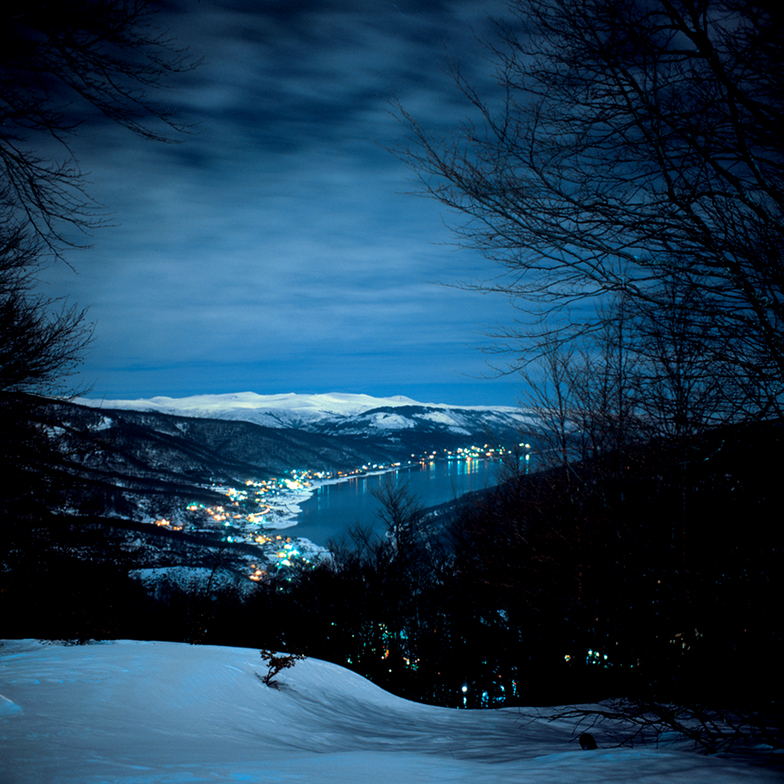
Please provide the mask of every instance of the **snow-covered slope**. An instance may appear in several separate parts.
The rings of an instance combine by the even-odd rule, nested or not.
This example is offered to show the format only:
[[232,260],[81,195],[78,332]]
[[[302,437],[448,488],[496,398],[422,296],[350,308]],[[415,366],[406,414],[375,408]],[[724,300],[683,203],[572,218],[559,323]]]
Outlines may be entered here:
[[601,730],[595,733],[601,749],[583,753],[569,724],[545,721],[535,710],[459,711],[415,704],[392,696],[343,668],[310,658],[279,675],[279,691],[263,685],[257,676],[266,672],[257,650],[146,642],[122,642],[78,647],[9,640],[0,649],[0,780],[5,784],[93,784],[115,782],[139,784],[199,784],[203,782],[304,782],[310,784],[480,784],[645,782],[649,784],[730,784],[741,780],[750,784],[780,781],[780,772],[746,764],[734,757],[710,758],[677,747],[604,748]]
[[309,395],[292,393],[273,395],[260,395],[252,392],[232,393],[234,394],[202,395],[179,398],[160,396],[149,399],[121,400],[104,400],[80,398],[75,401],[80,404],[109,408],[159,412],[191,417],[205,417],[223,419],[237,419],[273,427],[301,427],[306,424],[334,417],[340,418],[351,417],[382,406],[411,405],[421,405],[406,397],[376,398],[361,394],[330,393]]
[[416,427],[428,419],[431,428],[436,425],[453,432],[465,431],[467,422],[473,427],[487,419],[508,427],[510,423],[530,424],[532,420],[521,410],[513,407],[459,406],[418,402],[403,396],[377,398],[362,394],[331,393],[306,395],[301,394],[260,395],[250,392],[232,394],[204,395],[181,398],[160,397],[132,400],[106,400],[79,398],[74,402],[95,407],[141,411],[153,411],[190,417],[242,420],[270,427],[300,428],[324,433],[354,423],[353,432],[366,428],[395,430]]

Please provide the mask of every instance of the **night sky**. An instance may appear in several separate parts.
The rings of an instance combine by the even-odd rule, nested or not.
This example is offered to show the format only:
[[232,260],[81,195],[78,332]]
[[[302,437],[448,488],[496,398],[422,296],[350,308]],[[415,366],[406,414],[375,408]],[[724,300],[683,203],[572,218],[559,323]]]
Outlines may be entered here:
[[67,255],[75,271],[60,263],[46,272],[46,293],[88,307],[96,338],[74,383],[91,386],[90,397],[123,398],[251,391],[263,394],[295,392],[359,392],[380,396],[403,394],[425,402],[512,405],[520,396],[516,377],[487,380],[486,330],[514,317],[506,300],[457,289],[447,284],[492,277],[499,270],[473,250],[458,249],[448,224],[455,219],[433,200],[413,194],[419,187],[411,170],[388,150],[404,144],[406,129],[392,112],[395,100],[433,132],[450,133],[471,114],[447,70],[448,58],[457,59],[464,74],[481,87],[493,73],[481,40],[495,35],[491,18],[505,13],[503,1],[449,0],[276,0],[184,0],[160,18],[173,37],[203,63],[193,71],[169,78],[170,89],[158,95],[192,131],[170,145],[147,141],[106,123],[86,124],[71,146],[89,181],[88,193],[110,213],[112,225],[91,236],[92,248]]

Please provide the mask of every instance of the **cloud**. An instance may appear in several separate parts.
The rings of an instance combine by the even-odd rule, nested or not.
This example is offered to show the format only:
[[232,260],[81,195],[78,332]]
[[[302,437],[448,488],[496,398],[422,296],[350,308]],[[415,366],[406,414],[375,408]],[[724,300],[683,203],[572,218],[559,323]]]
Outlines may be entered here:
[[[166,20],[173,35],[205,60],[198,69],[180,76],[166,98],[193,130],[173,144],[149,144],[105,124],[85,128],[74,149],[91,180],[90,193],[113,212],[115,226],[97,233],[93,250],[73,257],[78,276],[60,266],[45,274],[47,288],[89,307],[97,323],[96,342],[84,369],[97,395],[164,394],[248,390],[263,377],[264,391],[288,391],[306,378],[310,390],[333,388],[360,390],[394,382],[421,389],[481,372],[479,324],[497,321],[503,303],[438,285],[495,272],[477,253],[456,250],[442,210],[435,202],[411,196],[411,172],[387,150],[401,143],[404,130],[389,108],[395,97],[436,130],[454,127],[463,119],[452,81],[442,67],[446,52],[459,53],[469,71],[485,77],[481,46],[471,31],[488,32],[487,13],[502,5],[467,2],[364,2],[348,0],[309,2],[223,2],[183,0],[170,6]],[[502,393],[495,385],[488,394],[512,397],[512,385]],[[387,393],[407,394],[403,387]]]

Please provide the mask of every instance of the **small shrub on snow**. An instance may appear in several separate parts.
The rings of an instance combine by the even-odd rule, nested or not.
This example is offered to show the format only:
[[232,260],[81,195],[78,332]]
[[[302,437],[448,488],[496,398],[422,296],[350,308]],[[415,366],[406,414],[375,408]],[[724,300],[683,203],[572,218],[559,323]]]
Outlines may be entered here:
[[265,649],[261,649],[260,653],[262,660],[267,664],[268,670],[266,674],[260,677],[261,681],[266,685],[275,688],[279,687],[278,682],[273,678],[281,671],[293,667],[297,661],[307,658],[302,654],[294,654],[276,653]]

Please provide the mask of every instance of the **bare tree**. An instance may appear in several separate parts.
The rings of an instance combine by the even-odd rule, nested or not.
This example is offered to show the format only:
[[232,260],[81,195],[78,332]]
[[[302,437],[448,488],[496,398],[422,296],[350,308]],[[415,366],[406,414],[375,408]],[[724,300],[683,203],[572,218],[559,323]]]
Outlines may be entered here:
[[573,721],[575,734],[590,728],[601,731],[605,742],[614,747],[644,744],[674,734],[692,742],[695,748],[707,754],[714,754],[751,741],[762,742],[777,750],[784,747],[781,716],[770,710],[749,709],[729,710],[695,702],[672,704],[650,699],[612,699],[597,707],[572,707],[550,713],[548,721]]
[[[154,4],[148,0],[54,0],[35,0],[7,14],[0,54],[0,175],[3,185],[1,206],[56,254],[74,241],[64,235],[66,226],[88,229],[100,222],[84,189],[82,175],[69,143],[85,121],[98,122],[103,117],[147,139],[165,140],[173,129],[180,129],[168,109],[150,98],[151,88],[160,88],[165,76],[191,67],[184,52],[174,45],[167,35],[156,28]],[[49,154],[54,149],[59,159]]]
[[[662,290],[662,306],[649,307],[646,302],[636,308],[632,316],[630,349],[636,358],[635,379],[637,406],[648,433],[684,444],[710,427],[765,408],[759,396],[743,386],[743,379],[749,380],[747,374],[736,372],[736,356],[727,356],[726,349],[732,345],[732,336],[717,340],[714,321],[698,307],[691,308],[690,303],[702,295],[689,283],[683,285],[673,279]],[[769,396],[775,403],[775,394]]]
[[391,544],[397,553],[401,554],[408,548],[418,543],[417,539],[424,515],[424,511],[419,501],[412,493],[407,483],[399,483],[393,475],[386,474],[372,494],[382,504],[377,515],[386,528],[386,534]]
[[35,396],[70,393],[67,376],[79,366],[92,333],[81,308],[36,293],[37,274],[45,263],[62,258],[79,233],[103,223],[87,194],[79,166],[69,144],[84,124],[117,123],[144,138],[162,140],[177,126],[167,109],[149,97],[167,75],[190,67],[185,54],[155,27],[154,3],[144,0],[33,0],[6,12],[0,39],[0,415],[4,436],[0,460],[9,487],[3,498],[3,508],[29,513],[30,499],[43,499],[45,486],[63,481],[55,427]]
[[581,335],[579,341],[567,341],[545,334],[536,338],[540,343],[540,356],[523,371],[531,408],[535,411],[542,427],[539,439],[545,452],[538,461],[543,465],[559,465],[566,468],[571,461],[601,457],[611,453],[619,454],[629,445],[640,440],[646,430],[641,420],[639,367],[642,362],[634,342],[638,331],[632,305],[622,296],[602,304],[595,312],[597,327],[593,332]]
[[145,138],[163,140],[170,130],[178,128],[169,111],[149,98],[149,90],[160,86],[164,76],[190,67],[185,54],[155,27],[154,5],[146,0],[79,0],[75,2],[35,0],[7,13],[0,50],[0,317],[0,393],[49,393],[64,391],[63,378],[78,365],[92,333],[82,309],[34,294],[37,271],[53,255],[61,258],[65,249],[74,243],[73,227],[83,231],[102,223],[85,192],[81,172],[69,144],[83,123],[110,120]]
[[[464,134],[447,140],[433,137],[404,111],[413,137],[405,154],[419,173],[427,191],[466,218],[456,227],[463,241],[501,263],[509,274],[477,288],[501,292],[541,313],[578,316],[586,300],[617,292],[653,308],[687,308],[713,320],[715,338],[710,347],[756,390],[763,380],[772,397],[779,395],[784,374],[784,146],[784,46],[773,3],[722,0],[512,0],[514,22],[500,26],[501,42],[493,47],[503,98],[485,99],[457,73],[458,83],[479,113],[480,122],[466,126]],[[693,283],[688,302],[673,302],[667,282],[672,278]]]
[[91,329],[85,318],[85,312],[73,306],[62,305],[34,293],[34,274],[38,267],[42,250],[39,241],[20,228],[7,225],[0,227],[0,394],[34,393],[51,394],[64,390],[67,376],[80,364],[83,353],[91,338]]
[[576,457],[581,456],[581,451],[575,441],[577,434],[576,413],[576,402],[574,398],[573,369],[575,350],[572,345],[561,345],[545,335],[542,341],[541,353],[534,369],[529,366],[523,372],[529,397],[526,403],[535,413],[541,424],[541,434],[539,434],[538,465],[545,468],[554,465],[566,466]]

